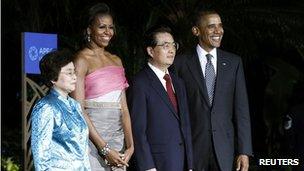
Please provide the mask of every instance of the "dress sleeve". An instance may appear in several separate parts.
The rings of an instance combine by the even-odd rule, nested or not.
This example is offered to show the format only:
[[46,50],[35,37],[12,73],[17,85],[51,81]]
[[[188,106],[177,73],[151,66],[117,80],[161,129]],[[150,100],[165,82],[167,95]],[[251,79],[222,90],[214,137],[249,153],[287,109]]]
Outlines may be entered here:
[[32,152],[34,161],[35,169],[36,171],[46,170],[50,167],[51,157],[52,140],[54,124],[54,112],[52,108],[49,104],[41,102],[38,103],[38,104],[34,106],[32,113],[32,117],[31,142]]

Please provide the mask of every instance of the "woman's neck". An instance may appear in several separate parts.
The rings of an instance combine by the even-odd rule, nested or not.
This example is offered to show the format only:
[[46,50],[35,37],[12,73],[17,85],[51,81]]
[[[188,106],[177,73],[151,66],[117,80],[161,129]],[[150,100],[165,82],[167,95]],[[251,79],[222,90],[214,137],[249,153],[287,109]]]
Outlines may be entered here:
[[57,91],[60,95],[66,99],[67,99],[68,95],[68,92],[65,91],[55,86],[53,86],[53,89]]
[[105,51],[105,47],[101,47],[97,45],[93,42],[92,41],[89,45],[88,43],[88,49],[92,50],[93,51],[98,53],[102,53],[102,55]]

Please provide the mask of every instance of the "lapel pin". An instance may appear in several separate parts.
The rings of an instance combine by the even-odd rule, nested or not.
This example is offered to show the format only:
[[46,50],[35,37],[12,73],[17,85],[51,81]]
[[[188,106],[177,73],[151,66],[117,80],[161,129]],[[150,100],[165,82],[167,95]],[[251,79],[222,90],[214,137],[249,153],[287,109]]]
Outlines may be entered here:
[[221,64],[224,66],[226,66],[226,63],[224,62]]

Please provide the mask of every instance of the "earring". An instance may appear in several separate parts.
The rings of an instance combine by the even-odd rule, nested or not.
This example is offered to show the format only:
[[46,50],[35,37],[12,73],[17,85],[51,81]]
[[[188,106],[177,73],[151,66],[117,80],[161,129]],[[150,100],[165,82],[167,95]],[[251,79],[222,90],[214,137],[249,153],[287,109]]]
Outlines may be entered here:
[[91,38],[90,33],[87,37],[87,41],[90,42],[91,42]]

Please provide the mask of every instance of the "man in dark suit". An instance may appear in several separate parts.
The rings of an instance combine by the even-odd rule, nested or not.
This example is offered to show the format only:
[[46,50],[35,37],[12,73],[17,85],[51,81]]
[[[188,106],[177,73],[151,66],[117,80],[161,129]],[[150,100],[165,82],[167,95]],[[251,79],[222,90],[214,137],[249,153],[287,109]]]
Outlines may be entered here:
[[192,169],[192,153],[191,134],[186,97],[186,91],[182,80],[173,74],[168,72],[167,68],[173,63],[178,45],[174,40],[168,27],[153,27],[146,33],[145,44],[146,50],[150,58],[148,63],[134,78],[130,86],[128,94],[128,99],[135,146],[135,161],[139,171],[183,171]]
[[194,168],[195,171],[214,171],[218,170],[227,171],[231,171],[233,168],[234,155],[236,155],[236,170],[248,171],[249,163],[248,156],[252,155],[250,118],[244,74],[241,58],[233,54],[218,49],[224,32],[219,14],[214,11],[198,11],[194,18],[194,24],[192,28],[192,34],[198,38],[198,45],[191,52],[176,57],[174,64],[174,69],[184,81],[186,87],[188,99],[192,135]]

